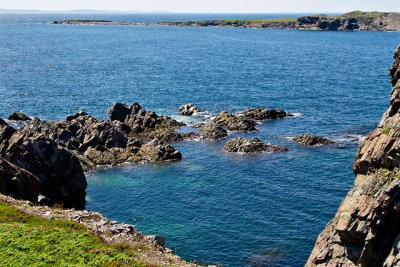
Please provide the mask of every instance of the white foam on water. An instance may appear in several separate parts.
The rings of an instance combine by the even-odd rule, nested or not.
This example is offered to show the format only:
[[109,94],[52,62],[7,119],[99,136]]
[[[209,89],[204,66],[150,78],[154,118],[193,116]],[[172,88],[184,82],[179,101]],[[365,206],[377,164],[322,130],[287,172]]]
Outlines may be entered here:
[[[302,113],[291,113],[292,115],[292,117],[299,117],[303,115]],[[290,118],[290,117],[289,116],[289,118]]]

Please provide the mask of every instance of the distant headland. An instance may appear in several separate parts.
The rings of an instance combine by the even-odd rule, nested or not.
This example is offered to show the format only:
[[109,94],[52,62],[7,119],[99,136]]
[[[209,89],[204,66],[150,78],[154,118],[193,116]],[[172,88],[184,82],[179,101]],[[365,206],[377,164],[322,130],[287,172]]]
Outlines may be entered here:
[[268,19],[246,20],[218,20],[196,21],[167,21],[159,23],[156,25],[175,26],[215,27],[249,28],[287,29],[310,30],[348,31],[400,31],[400,13],[370,12],[354,11],[338,16],[316,15],[300,17],[296,19],[289,19],[285,18],[281,19]]
[[66,20],[50,22],[50,24],[92,25],[140,25],[163,26],[181,26],[204,27],[218,27],[241,28],[255,28],[278,29],[316,30],[335,31],[400,31],[400,13],[390,12],[370,12],[355,11],[336,16],[319,15],[304,16],[297,18],[265,19],[233,20],[216,20],[194,21],[167,21],[150,24],[139,23],[117,22],[105,20]]

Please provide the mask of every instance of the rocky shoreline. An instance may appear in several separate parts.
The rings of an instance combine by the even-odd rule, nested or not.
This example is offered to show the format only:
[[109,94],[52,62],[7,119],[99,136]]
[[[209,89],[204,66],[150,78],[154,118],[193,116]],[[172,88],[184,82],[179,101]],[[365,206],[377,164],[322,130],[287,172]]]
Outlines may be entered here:
[[396,51],[394,57],[395,61],[390,70],[391,82],[393,86],[389,107],[383,116],[378,128],[369,134],[359,147],[354,161],[353,170],[356,176],[353,187],[342,202],[334,218],[327,225],[318,238],[306,266],[399,266],[400,262],[399,244],[400,236],[400,138],[400,45]]
[[[182,159],[182,154],[169,143],[197,139],[202,139],[212,141],[224,139],[228,136],[228,131],[247,132],[258,131],[255,127],[258,120],[273,120],[293,116],[284,110],[259,108],[247,109],[243,113],[233,114],[223,111],[211,121],[204,121],[193,126],[192,131],[188,132],[178,132],[180,128],[187,125],[166,116],[159,116],[154,112],[143,109],[138,103],[134,102],[131,106],[121,103],[114,104],[108,111],[108,121],[100,120],[82,111],[68,117],[64,120],[52,122],[30,117],[22,113],[13,113],[8,117],[10,124],[0,118],[0,173],[2,177],[0,181],[0,193],[32,201],[36,204],[52,206],[57,205],[67,208],[84,209],[87,183],[84,172],[99,168],[127,163],[178,161]],[[286,149],[271,145],[262,145],[245,148],[246,152],[252,153],[259,152],[259,147],[263,147],[265,151],[271,152],[286,151]],[[179,112],[187,116],[192,116],[203,111],[189,103],[180,107]]]
[[49,24],[66,25],[90,25],[94,26],[121,25],[136,25],[159,26],[172,26],[211,27],[244,28],[277,29],[315,30],[320,31],[400,31],[400,13],[392,12],[370,12],[354,11],[338,16],[316,15],[300,17],[296,19],[289,19],[285,18],[279,19],[234,20],[216,20],[194,21],[165,21],[157,23],[137,23],[117,22],[105,20],[66,20],[49,22]]
[[136,229],[136,226],[109,220],[99,213],[83,210],[53,208],[46,206],[35,206],[32,202],[19,200],[6,196],[0,194],[0,201],[8,204],[29,215],[40,217],[51,220],[73,221],[84,225],[88,232],[94,234],[99,237],[107,244],[122,244],[134,247],[142,247],[141,252],[135,256],[137,259],[145,262],[154,261],[163,266],[197,266],[196,263],[187,262],[183,260],[178,256],[174,254],[172,250],[165,248],[165,237],[156,235],[144,235]]
[[296,19],[280,19],[236,20],[218,20],[196,21],[167,21],[155,24],[155,25],[166,26],[183,26],[206,27],[218,27],[241,28],[253,28],[276,29],[284,29],[334,31],[400,31],[400,13],[390,12],[392,13],[378,12],[368,12],[354,11],[338,16],[317,15],[300,17]]

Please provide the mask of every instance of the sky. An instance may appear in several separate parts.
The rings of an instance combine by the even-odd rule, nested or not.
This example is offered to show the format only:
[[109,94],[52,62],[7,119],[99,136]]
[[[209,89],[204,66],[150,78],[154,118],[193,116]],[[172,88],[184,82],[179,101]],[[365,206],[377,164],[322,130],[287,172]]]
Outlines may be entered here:
[[400,0],[0,0],[0,9],[16,9],[33,10],[56,11],[83,9],[106,10],[131,11],[156,11],[175,12],[198,13],[306,13],[313,12],[336,13],[358,10],[367,11],[381,11],[400,12]]

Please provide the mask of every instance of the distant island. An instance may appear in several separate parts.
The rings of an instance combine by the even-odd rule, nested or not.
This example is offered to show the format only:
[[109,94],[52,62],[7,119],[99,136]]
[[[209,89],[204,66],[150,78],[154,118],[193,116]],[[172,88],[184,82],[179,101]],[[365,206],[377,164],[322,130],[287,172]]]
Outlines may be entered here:
[[296,19],[289,19],[285,18],[281,19],[268,19],[246,20],[217,20],[195,21],[167,21],[155,24],[157,25],[172,26],[216,27],[249,28],[285,29],[312,30],[345,31],[400,31],[400,13],[370,12],[354,11],[338,16],[316,15],[300,17]]
[[90,25],[139,25],[162,26],[181,26],[204,27],[219,27],[242,28],[255,28],[278,29],[316,30],[335,31],[400,31],[400,13],[390,12],[392,13],[382,12],[370,12],[354,11],[338,16],[316,15],[304,16],[297,18],[268,19],[240,20],[216,20],[194,21],[166,21],[153,24],[118,22],[103,20],[66,20],[50,22],[50,24]]

